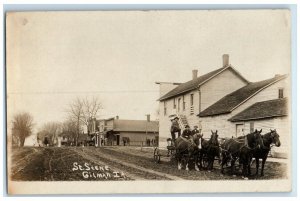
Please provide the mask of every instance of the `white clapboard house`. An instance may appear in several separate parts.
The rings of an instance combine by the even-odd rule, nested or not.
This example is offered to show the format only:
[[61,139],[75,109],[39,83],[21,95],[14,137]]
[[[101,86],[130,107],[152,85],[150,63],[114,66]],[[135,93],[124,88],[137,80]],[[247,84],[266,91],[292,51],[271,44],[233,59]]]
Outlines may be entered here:
[[159,132],[160,146],[166,145],[166,139],[170,137],[170,129],[171,123],[170,118],[178,115],[180,125],[183,129],[186,124],[192,127],[196,125],[200,128],[205,137],[209,137],[211,130],[219,130],[219,137],[235,137],[247,134],[255,129],[263,129],[263,133],[276,128],[281,137],[282,145],[280,149],[281,152],[287,152],[288,144],[290,137],[290,126],[288,105],[289,101],[288,75],[276,75],[269,79],[257,82],[250,82],[245,78],[234,68],[229,63],[229,55],[223,55],[223,67],[203,75],[197,77],[197,71],[193,69],[192,80],[184,83],[176,83],[156,82],[160,87],[159,110]]

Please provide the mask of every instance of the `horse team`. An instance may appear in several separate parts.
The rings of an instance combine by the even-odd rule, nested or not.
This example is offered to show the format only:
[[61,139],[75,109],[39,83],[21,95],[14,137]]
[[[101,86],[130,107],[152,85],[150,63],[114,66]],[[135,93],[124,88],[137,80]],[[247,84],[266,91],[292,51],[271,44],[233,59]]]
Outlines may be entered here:
[[229,166],[231,169],[231,174],[235,175],[237,160],[242,169],[242,176],[246,178],[251,175],[251,163],[254,158],[256,162],[256,175],[258,175],[259,165],[259,159],[262,159],[261,177],[264,175],[264,166],[272,145],[279,147],[281,143],[280,144],[279,136],[276,129],[269,132],[263,135],[261,134],[262,130],[257,130],[247,135],[236,138],[231,138],[219,139],[217,129],[215,132],[211,131],[211,136],[209,140],[204,139],[202,134],[199,133],[195,134],[188,139],[181,137],[176,138],[175,143],[176,157],[178,165],[178,169],[182,169],[183,165],[181,164],[185,164],[185,169],[189,171],[189,165],[193,163],[196,171],[202,170],[205,163],[205,169],[212,171],[215,159],[218,159],[221,169],[221,173],[224,174],[224,166]]

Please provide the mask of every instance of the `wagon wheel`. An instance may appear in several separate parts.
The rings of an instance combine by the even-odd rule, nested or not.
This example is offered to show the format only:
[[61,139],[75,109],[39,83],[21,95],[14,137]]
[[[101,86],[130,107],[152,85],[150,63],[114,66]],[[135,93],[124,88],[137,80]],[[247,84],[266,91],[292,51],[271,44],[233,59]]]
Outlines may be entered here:
[[160,158],[161,156],[159,152],[159,149],[156,147],[154,150],[154,159],[155,163],[160,163]]

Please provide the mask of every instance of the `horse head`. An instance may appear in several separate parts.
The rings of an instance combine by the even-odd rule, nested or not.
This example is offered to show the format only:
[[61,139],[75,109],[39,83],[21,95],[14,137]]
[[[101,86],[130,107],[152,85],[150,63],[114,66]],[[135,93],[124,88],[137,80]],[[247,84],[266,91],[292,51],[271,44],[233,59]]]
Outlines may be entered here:
[[256,128],[254,132],[247,135],[248,145],[252,148],[263,148],[265,147],[263,141],[261,134],[262,130],[262,128],[259,132]]
[[197,133],[193,135],[192,138],[194,142],[198,148],[199,149],[203,148],[202,147],[203,138],[203,134],[199,133]]
[[275,128],[274,130],[270,129],[270,130],[270,134],[272,141],[273,144],[275,144],[275,146],[280,147],[281,145],[281,143],[279,137],[280,137]]
[[218,135],[218,133],[217,135],[218,131],[217,129],[214,133],[211,129],[212,136],[211,134],[210,142],[212,145],[219,146]]

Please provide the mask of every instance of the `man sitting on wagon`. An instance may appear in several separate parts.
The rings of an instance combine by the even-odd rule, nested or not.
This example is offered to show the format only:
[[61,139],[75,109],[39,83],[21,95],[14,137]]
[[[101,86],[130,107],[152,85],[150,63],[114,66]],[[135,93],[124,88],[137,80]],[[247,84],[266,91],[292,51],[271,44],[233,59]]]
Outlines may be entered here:
[[187,139],[191,139],[189,138],[193,135],[191,130],[189,126],[190,125],[186,125],[184,130],[182,134],[182,138],[183,137]]
[[200,133],[199,128],[198,130],[198,126],[194,126],[194,129],[192,131],[192,135]]

